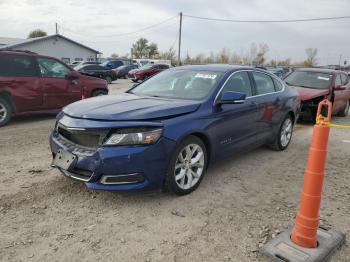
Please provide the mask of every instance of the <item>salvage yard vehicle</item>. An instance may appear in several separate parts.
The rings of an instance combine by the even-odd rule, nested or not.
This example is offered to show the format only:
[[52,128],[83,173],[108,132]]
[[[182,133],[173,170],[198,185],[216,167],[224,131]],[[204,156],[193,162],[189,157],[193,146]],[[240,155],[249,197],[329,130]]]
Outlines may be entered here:
[[86,98],[103,94],[107,94],[108,90],[106,81],[95,78],[82,75],[56,58],[39,55],[35,53],[27,51],[0,51],[0,127],[8,123],[13,115],[17,115],[31,113],[52,113],[59,112],[62,108],[70,103],[80,100],[84,97]]
[[128,78],[132,80],[134,82],[142,81],[162,71],[170,68],[171,67],[167,64],[147,64],[137,69],[136,69],[129,71],[128,76]]
[[85,182],[88,188],[106,190],[132,190],[165,188],[178,195],[188,194],[198,187],[210,163],[223,158],[264,145],[268,145],[275,150],[283,150],[287,148],[292,138],[293,126],[298,116],[300,101],[298,94],[294,89],[287,86],[277,77],[266,71],[249,67],[226,65],[203,65],[178,67],[167,70],[135,86],[123,94],[93,98],[74,103],[66,107],[59,113],[55,127],[50,136],[50,144],[53,157],[53,166],[58,168],[64,175],[73,179]]
[[82,65],[75,67],[75,70],[81,73],[81,74],[91,76],[100,78],[106,80],[109,85],[110,83],[111,85],[112,81],[117,80],[117,76],[115,72],[110,69],[105,67],[101,65],[97,65],[86,64]]
[[316,117],[318,103],[325,98],[327,98],[333,101],[333,114],[344,117],[348,115],[350,100],[350,87],[349,76],[344,72],[336,70],[313,68],[302,68],[300,69],[296,69],[284,79],[287,85],[292,86],[299,92],[301,100],[301,109],[300,116],[302,120],[311,120],[315,121]]
[[126,78],[129,72],[130,71],[134,69],[137,69],[138,67],[138,65],[134,64],[132,65],[127,65],[121,66],[115,69],[112,69],[112,71],[114,71],[117,78]]

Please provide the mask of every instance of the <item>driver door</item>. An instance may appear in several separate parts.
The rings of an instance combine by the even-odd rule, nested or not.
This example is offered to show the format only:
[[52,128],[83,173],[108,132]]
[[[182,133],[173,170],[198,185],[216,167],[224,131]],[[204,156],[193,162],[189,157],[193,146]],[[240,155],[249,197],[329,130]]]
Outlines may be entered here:
[[216,111],[213,115],[216,120],[215,127],[217,152],[218,152],[219,157],[224,157],[230,154],[245,151],[255,147],[257,142],[256,137],[257,132],[259,132],[258,114],[256,98],[252,96],[252,87],[248,72],[237,72],[230,76],[230,77],[225,83],[217,99],[219,99],[224,92],[231,91],[238,92],[246,94],[247,99],[241,104],[224,104],[216,107]]
[[66,105],[81,99],[82,91],[82,84],[80,79],[67,80],[66,75],[71,70],[62,63],[57,60],[49,58],[38,58],[38,62],[41,74],[41,78],[40,83],[43,94],[43,101],[44,109],[60,109]]

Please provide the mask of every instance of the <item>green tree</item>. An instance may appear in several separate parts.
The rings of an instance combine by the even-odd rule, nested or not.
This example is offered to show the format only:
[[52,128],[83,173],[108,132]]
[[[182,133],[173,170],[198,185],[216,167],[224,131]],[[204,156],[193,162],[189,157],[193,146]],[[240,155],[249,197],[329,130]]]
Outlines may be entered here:
[[132,47],[133,53],[133,57],[136,58],[147,58],[146,55],[147,57],[149,53],[148,50],[148,40],[144,38],[141,38],[135,42]]
[[132,47],[133,58],[157,58],[159,54],[158,47],[156,43],[151,43],[150,45],[148,40],[144,38],[141,38],[135,42]]
[[156,58],[159,54],[158,48],[157,45],[158,44],[152,43],[148,46],[148,58]]
[[112,53],[111,56],[111,58],[115,59],[119,57],[119,55],[115,53]]
[[32,31],[28,34],[27,38],[29,38],[27,39],[40,37],[47,36],[47,33],[44,31],[40,29],[37,29]]

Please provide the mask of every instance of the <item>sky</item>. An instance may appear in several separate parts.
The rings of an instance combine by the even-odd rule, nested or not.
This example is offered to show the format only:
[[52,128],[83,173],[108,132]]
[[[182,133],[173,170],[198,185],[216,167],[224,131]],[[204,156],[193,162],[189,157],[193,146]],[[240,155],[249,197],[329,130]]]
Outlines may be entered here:
[[[160,50],[165,51],[173,46],[177,51],[179,22],[178,12],[190,15],[226,19],[257,20],[281,20],[341,16],[350,15],[350,0],[344,0],[283,0],[174,0],[170,1],[162,0],[58,0],[54,1],[42,0],[0,0],[0,37],[12,37],[25,38],[31,30],[40,28],[50,34],[55,34],[55,23],[58,23],[59,33],[100,51],[107,57],[113,53],[123,55],[130,52],[131,45],[140,37],[145,37],[151,42],[157,43]],[[217,53],[223,48],[239,54],[249,51],[251,43],[265,43],[269,46],[268,59],[281,59],[291,58],[293,62],[304,61],[306,48],[318,48],[318,65],[343,63],[346,59],[350,64],[350,19],[296,23],[235,23],[199,20],[184,16],[183,20],[182,43],[181,51],[184,58],[188,52],[192,56],[202,53],[207,54],[211,52]],[[139,30],[154,25],[155,26],[147,30]],[[120,35],[135,31],[140,31],[132,34]]]

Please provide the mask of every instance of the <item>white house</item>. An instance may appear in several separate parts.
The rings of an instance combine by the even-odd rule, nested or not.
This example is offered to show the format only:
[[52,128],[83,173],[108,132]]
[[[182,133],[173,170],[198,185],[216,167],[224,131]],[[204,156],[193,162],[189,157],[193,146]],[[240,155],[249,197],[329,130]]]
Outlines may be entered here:
[[100,52],[68,38],[59,34],[29,39],[8,38],[4,38],[0,37],[0,50],[26,50],[41,54],[50,56],[55,57],[62,60],[67,63],[71,63],[75,61],[95,61],[99,60]]

